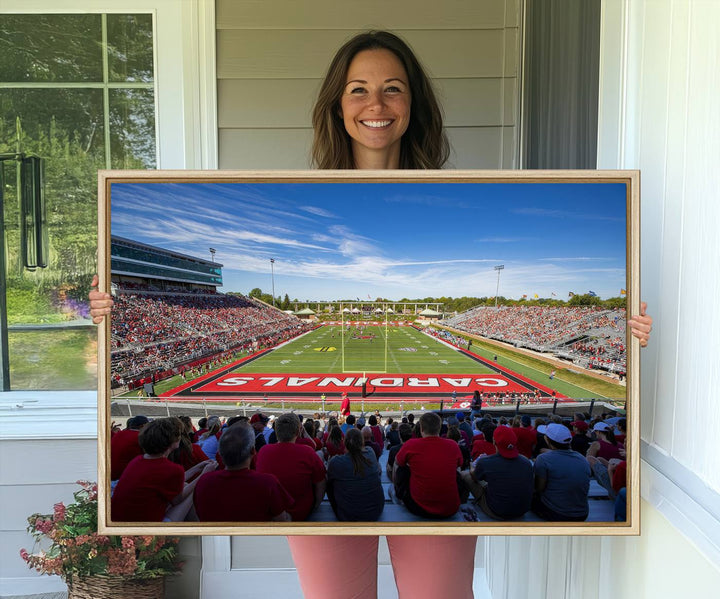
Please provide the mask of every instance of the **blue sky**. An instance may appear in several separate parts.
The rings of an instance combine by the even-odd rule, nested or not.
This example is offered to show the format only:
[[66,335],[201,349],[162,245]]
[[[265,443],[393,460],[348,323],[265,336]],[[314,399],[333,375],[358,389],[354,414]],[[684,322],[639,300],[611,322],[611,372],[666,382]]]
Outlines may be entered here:
[[113,183],[111,191],[111,234],[208,259],[210,246],[217,250],[215,260],[223,264],[224,291],[248,292],[256,286],[269,293],[272,288],[270,258],[274,258],[275,295],[305,300],[386,298],[390,299],[450,296],[494,296],[498,278],[493,266],[502,264],[499,295],[518,299],[523,295],[567,299],[570,292],[581,294],[592,290],[603,298],[618,296],[625,284],[626,186],[607,183],[362,183]]

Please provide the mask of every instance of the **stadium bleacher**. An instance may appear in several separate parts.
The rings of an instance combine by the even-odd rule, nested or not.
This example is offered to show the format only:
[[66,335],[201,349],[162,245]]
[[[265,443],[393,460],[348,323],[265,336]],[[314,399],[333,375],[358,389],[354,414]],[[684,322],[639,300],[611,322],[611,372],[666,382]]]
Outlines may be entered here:
[[618,374],[626,373],[626,351],[624,340],[626,325],[626,313],[624,309],[610,310],[595,306],[587,307],[503,306],[498,308],[479,306],[444,321],[445,325],[464,332],[511,344],[515,346],[553,355],[571,361],[580,367],[603,370]]
[[139,381],[156,373],[169,371],[209,356],[214,356],[228,352],[249,351],[266,346],[273,345],[297,335],[308,329],[310,325],[293,316],[244,296],[193,292],[157,291],[135,285],[132,289],[117,288],[111,327],[111,376],[114,385],[136,387]]

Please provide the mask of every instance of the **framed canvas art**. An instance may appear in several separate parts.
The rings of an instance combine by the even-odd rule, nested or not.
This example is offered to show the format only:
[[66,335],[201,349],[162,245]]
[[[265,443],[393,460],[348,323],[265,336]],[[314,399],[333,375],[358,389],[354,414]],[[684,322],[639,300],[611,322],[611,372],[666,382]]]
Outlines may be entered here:
[[639,534],[639,342],[628,333],[626,320],[639,311],[639,173],[635,171],[99,171],[99,289],[113,293],[114,307],[99,332],[99,430],[100,531],[113,534],[421,534],[498,535]]

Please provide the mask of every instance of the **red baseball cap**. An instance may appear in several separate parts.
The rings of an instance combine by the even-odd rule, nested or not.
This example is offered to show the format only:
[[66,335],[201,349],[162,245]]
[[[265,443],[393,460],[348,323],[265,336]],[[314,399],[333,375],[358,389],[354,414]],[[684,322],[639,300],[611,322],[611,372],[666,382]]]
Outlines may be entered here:
[[516,447],[517,439],[516,435],[510,427],[500,426],[493,431],[493,440],[500,455],[505,458],[514,458],[518,457],[519,453]]

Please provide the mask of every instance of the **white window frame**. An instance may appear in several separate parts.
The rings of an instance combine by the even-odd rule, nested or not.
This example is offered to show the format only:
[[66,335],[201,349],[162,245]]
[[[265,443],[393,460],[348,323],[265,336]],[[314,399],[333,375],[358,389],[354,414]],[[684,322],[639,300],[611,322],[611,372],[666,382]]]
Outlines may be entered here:
[[0,0],[0,14],[28,14],[149,13],[153,15],[157,153],[157,165],[159,169],[217,169],[217,127],[215,49],[215,9],[213,0],[147,0],[142,2],[117,0],[86,0],[80,3],[76,0],[25,0],[21,2]]
[[[28,14],[149,13],[153,15],[157,167],[161,169],[217,169],[217,132],[215,42],[215,4],[213,0],[84,0],[23,0],[23,2],[0,0],[0,14]],[[97,391],[11,391],[0,394],[0,439],[55,438],[97,438]],[[33,426],[28,426],[28,418],[32,412]],[[58,419],[64,421],[65,427],[57,427]]]

